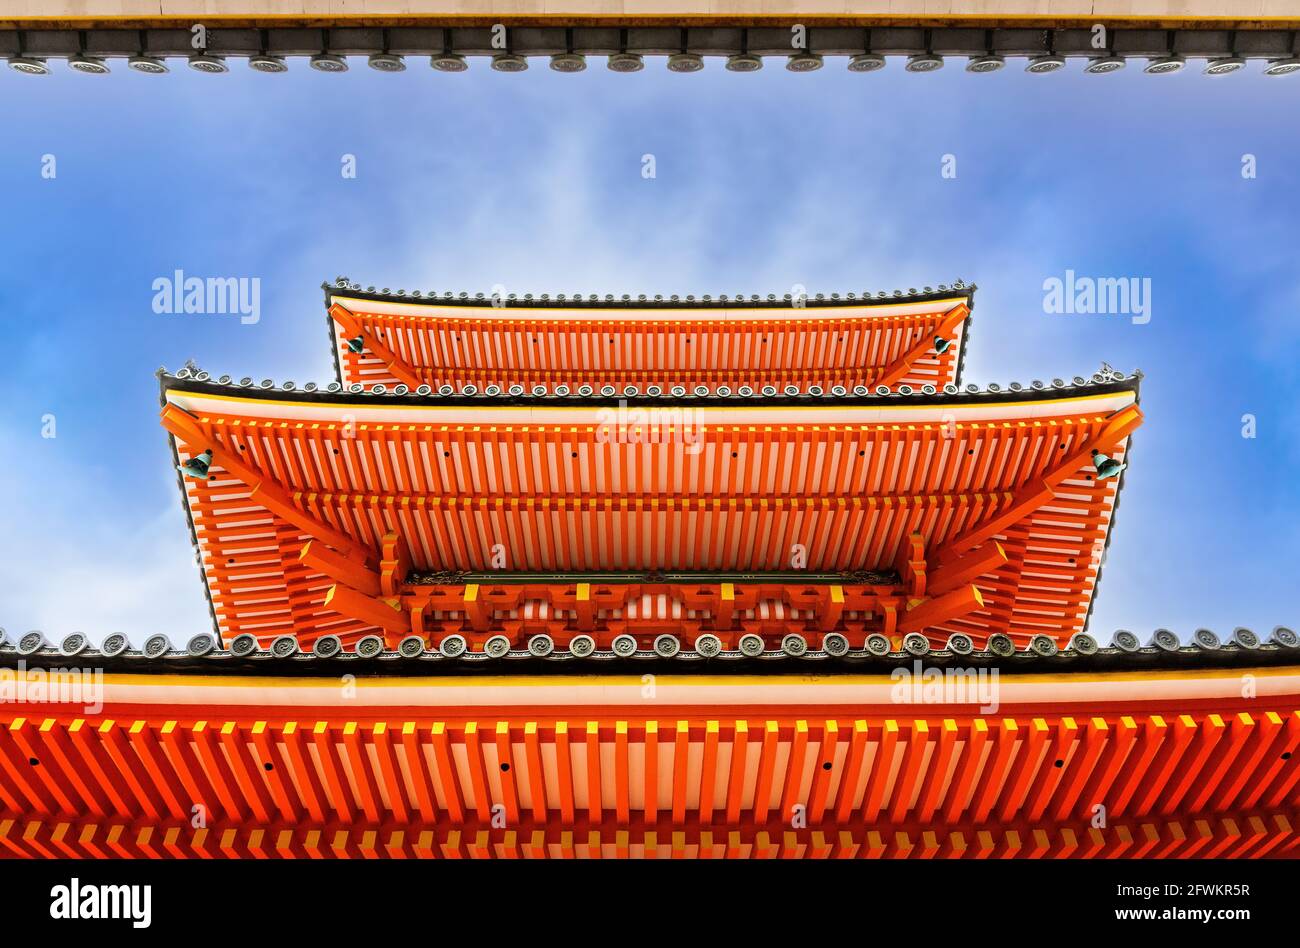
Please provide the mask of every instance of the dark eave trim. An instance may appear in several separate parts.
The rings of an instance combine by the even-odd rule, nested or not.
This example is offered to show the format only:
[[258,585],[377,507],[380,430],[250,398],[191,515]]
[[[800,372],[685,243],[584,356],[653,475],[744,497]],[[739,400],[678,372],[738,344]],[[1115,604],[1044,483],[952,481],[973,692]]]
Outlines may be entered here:
[[370,677],[467,676],[525,672],[543,675],[658,673],[674,675],[736,673],[845,675],[886,674],[897,668],[912,669],[917,661],[929,668],[997,669],[999,674],[1042,674],[1211,670],[1256,667],[1293,667],[1300,674],[1300,650],[1269,643],[1250,650],[1230,643],[1214,650],[1185,645],[1172,652],[1148,646],[1131,652],[1108,646],[1088,656],[1068,648],[1046,656],[1023,650],[1005,658],[982,650],[963,656],[944,650],[934,650],[921,657],[901,652],[878,656],[855,652],[839,659],[814,651],[795,658],[778,652],[752,659],[729,653],[706,660],[686,651],[669,660],[644,652],[630,658],[603,657],[578,659],[558,652],[543,660],[521,650],[496,659],[477,652],[451,659],[432,653],[410,658],[391,651],[369,659],[346,653],[324,659],[305,652],[285,659],[264,651],[242,658],[222,649],[197,658],[182,649],[151,657],[133,649],[109,658],[90,648],[72,657],[51,647],[23,656],[7,643],[0,645],[0,668],[36,668],[55,669],[92,664],[106,673],[314,677],[347,674]]
[[196,377],[188,377],[186,369],[177,374],[159,373],[164,400],[167,391],[215,394],[238,398],[347,406],[382,407],[386,405],[459,408],[522,407],[544,408],[553,406],[615,408],[622,402],[639,407],[676,406],[691,408],[714,407],[756,408],[791,407],[881,408],[904,404],[951,405],[1010,404],[1140,391],[1141,373],[1118,377],[1076,377],[1073,381],[1033,382],[1016,390],[994,386],[926,394],[917,389],[908,394],[829,395],[721,396],[670,395],[553,395],[419,394],[413,391],[398,394],[394,392],[307,390],[292,383],[244,386],[224,376],[214,381],[203,371]]

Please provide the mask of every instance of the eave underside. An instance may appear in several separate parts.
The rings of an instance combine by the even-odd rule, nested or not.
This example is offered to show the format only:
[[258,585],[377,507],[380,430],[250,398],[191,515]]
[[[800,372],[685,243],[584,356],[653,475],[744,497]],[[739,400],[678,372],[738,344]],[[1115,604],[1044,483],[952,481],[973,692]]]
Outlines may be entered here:
[[[545,393],[588,385],[597,390],[608,385],[619,393],[683,387],[683,391],[774,387],[775,392],[869,388],[880,385],[942,388],[957,383],[970,311],[971,296],[862,305],[820,305],[789,309],[738,302],[729,306],[672,304],[650,307],[579,301],[538,309],[527,304],[416,303],[327,293],[331,333],[341,385],[430,386],[432,390],[521,386],[524,392]],[[942,339],[946,351],[937,352],[935,339]]]
[[[412,424],[408,412],[327,407],[297,395],[295,414],[273,399],[196,399],[190,385],[164,411],[164,425],[185,443],[185,458],[205,449],[217,451],[211,481],[185,484],[224,636],[295,634],[306,646],[328,633],[350,644],[374,630],[396,642],[404,626],[434,648],[436,634],[455,631],[429,622],[464,622],[472,650],[481,648],[503,612],[463,582],[454,602],[432,604],[430,587],[401,587],[410,571],[516,568],[531,570],[683,569],[763,572],[796,566],[813,571],[897,570],[904,578],[891,601],[847,598],[838,585],[819,599],[818,629],[826,633],[839,621],[871,621],[888,636],[918,629],[920,618],[902,615],[931,595],[925,632],[938,642],[959,631],[981,643],[995,630],[1026,642],[1036,633],[1064,641],[1082,628],[1116,489],[1114,481],[1094,481],[1088,450],[1098,444],[1117,459],[1139,418],[1131,392],[1117,391],[1080,402],[1077,416],[1038,392],[1042,408],[988,404],[932,410],[933,420],[912,425],[818,425],[813,411],[806,425],[768,429],[701,425],[701,453],[680,442],[620,443],[580,426],[501,426],[498,421],[454,428]],[[551,584],[538,609],[512,600],[510,621],[549,620],[549,609],[582,611],[572,590]],[[711,618],[692,634],[768,620],[768,606],[731,591],[740,624],[720,627]],[[674,595],[654,605],[669,624],[706,605]],[[607,619],[655,589],[631,589],[616,601],[588,600]],[[792,592],[775,596],[777,610],[802,607]],[[974,582],[978,588],[968,596],[955,587]],[[393,602],[370,605],[353,593]],[[847,629],[860,639],[870,630],[864,625]],[[787,560],[794,549],[804,550],[802,563]],[[645,628],[649,637],[672,629]]]
[[[469,706],[391,705],[385,680],[360,680],[354,697],[341,697],[337,680],[108,677],[97,714],[47,703],[9,707],[0,726],[0,846],[14,856],[445,857],[685,856],[922,857],[1263,857],[1295,854],[1300,763],[1300,668],[1256,669],[1258,696],[1241,698],[1239,673],[1082,676],[1072,691],[1069,676],[1008,676],[998,690],[999,708],[984,714],[965,697],[962,705],[872,699],[845,709],[835,679],[788,679],[795,703],[770,702],[772,681],[663,679],[657,701],[646,702],[640,677],[577,680],[552,690],[607,696],[586,707],[540,701],[545,685],[532,678],[482,682]],[[462,685],[425,679],[425,694],[460,700]],[[897,690],[898,682],[875,676],[848,687]],[[208,828],[194,829],[193,806],[202,806]],[[244,693],[240,706],[229,705],[231,689]],[[1043,707],[1063,687],[1067,700]]]

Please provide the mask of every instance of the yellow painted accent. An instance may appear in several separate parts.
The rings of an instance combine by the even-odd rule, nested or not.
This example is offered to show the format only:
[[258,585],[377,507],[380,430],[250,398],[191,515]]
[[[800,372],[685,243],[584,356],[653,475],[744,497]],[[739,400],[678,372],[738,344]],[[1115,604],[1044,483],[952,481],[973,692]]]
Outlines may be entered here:
[[585,582],[576,584],[576,597],[577,601],[586,602],[591,600],[591,584]]
[[[356,683],[359,688],[416,687],[422,688],[453,687],[493,688],[542,685],[569,688],[642,687],[640,676],[622,675],[548,675],[543,678],[533,675],[497,676],[428,676],[359,678]],[[1297,665],[1248,669],[1221,669],[1051,674],[1028,674],[1002,673],[1000,681],[1043,685],[1134,682],[1239,680],[1244,673],[1257,677],[1295,677],[1300,671]],[[243,676],[164,674],[113,674],[104,676],[104,682],[112,686],[229,687],[288,689],[337,688],[336,677]],[[705,686],[712,688],[725,686],[748,687],[761,684],[782,686],[815,684],[888,687],[896,684],[888,675],[857,675],[829,676],[784,674],[780,675],[691,676],[657,675],[657,684],[664,687]]]

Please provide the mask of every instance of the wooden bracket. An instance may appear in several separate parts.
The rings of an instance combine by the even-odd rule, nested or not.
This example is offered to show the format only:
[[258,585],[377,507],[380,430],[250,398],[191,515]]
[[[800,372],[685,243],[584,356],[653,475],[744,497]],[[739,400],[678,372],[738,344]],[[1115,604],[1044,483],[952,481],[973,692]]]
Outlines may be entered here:
[[1009,503],[994,517],[949,540],[938,554],[931,557],[931,563],[946,567],[963,554],[991,539],[1028,514],[1054,499],[1056,486],[1074,473],[1090,458],[1092,449],[1107,451],[1142,424],[1142,416],[1136,405],[1129,405],[1111,415],[1104,429],[1095,437],[1084,442],[1080,448],[1040,478],[1010,495]]
[[294,503],[292,494],[277,482],[237,458],[204,429],[197,419],[175,405],[169,403],[161,413],[162,426],[181,442],[193,449],[212,451],[213,463],[250,488],[250,500],[313,537],[353,559],[366,564],[374,562],[373,552],[349,536],[317,519]]
[[331,306],[329,314],[348,337],[360,335],[364,338],[366,347],[373,355],[384,363],[392,375],[411,388],[415,388],[422,384],[417,374],[405,361],[376,337],[374,333],[365,330],[357,316],[340,304],[336,303]]
[[577,583],[576,588],[575,609],[578,618],[577,623],[579,630],[589,633],[595,626],[596,604],[591,595],[591,585],[587,583]]
[[411,565],[409,551],[406,543],[396,531],[389,531],[382,537],[379,581],[381,585],[383,596],[394,597],[398,595],[402,585],[410,571]]
[[983,599],[975,585],[966,585],[940,596],[924,599],[907,610],[899,620],[898,631],[902,634],[919,631],[947,621],[983,606]]
[[409,620],[396,605],[383,600],[364,595],[347,586],[335,584],[326,594],[324,605],[344,615],[384,630],[386,644],[407,633],[410,627]]
[[954,560],[948,565],[938,569],[930,576],[929,591],[931,596],[941,595],[992,571],[1004,564],[1007,560],[1007,556],[1001,545],[996,541],[990,541],[983,546]]
[[927,577],[927,565],[923,537],[918,533],[914,533],[909,536],[904,552],[904,558],[900,570],[904,583],[905,593],[909,599],[922,598],[926,595]]
[[970,312],[965,302],[959,304],[947,313],[933,331],[925,336],[880,374],[876,381],[877,385],[891,386],[904,377],[919,358],[934,348],[934,336],[945,336],[951,333],[955,328]]
[[378,596],[382,593],[386,595],[394,595],[383,590],[380,575],[349,558],[341,555],[317,541],[313,540],[304,545],[298,557],[307,566],[325,575],[336,582],[346,585],[365,595]]

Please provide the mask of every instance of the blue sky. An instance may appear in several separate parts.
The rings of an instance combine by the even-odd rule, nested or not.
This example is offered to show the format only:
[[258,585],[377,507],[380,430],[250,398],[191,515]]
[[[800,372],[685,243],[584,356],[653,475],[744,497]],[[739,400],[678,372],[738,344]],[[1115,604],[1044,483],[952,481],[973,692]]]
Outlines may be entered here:
[[[612,75],[597,61],[583,75],[555,75],[538,62],[524,75],[498,75],[478,61],[462,76],[437,75],[421,61],[395,77],[354,65],[346,76],[316,74],[297,62],[287,75],[198,75],[176,63],[171,76],[55,74],[44,78],[0,74],[0,193],[5,194],[0,286],[6,345],[0,384],[0,620],[11,634],[38,627],[48,635],[167,632],[177,642],[210,626],[157,413],[156,369],[194,358],[213,373],[325,382],[332,371],[319,283],[344,273],[366,285],[477,292],[719,293],[860,292],[970,280],[979,284],[965,380],[984,383],[1093,373],[1101,362],[1145,372],[1140,429],[1091,629],[1104,640],[1119,626],[1135,630],[1294,626],[1300,427],[1295,349],[1299,326],[1300,127],[1291,121],[1299,81],[1244,74],[1208,80],[1195,67],[1175,76],[1057,74],[966,75],[955,62],[937,74],[850,74],[834,59],[819,73],[793,76],[771,62],[758,75],[729,75],[714,61],[698,76],[670,74],[656,61],[639,75]],[[243,326],[237,317],[154,314],[152,282],[180,268],[190,275],[261,278],[261,321]],[[1152,320],[1043,313],[1043,281],[1069,270],[1086,276],[1151,278]],[[1245,413],[1256,416],[1257,438],[1241,437]],[[341,176],[343,155],[356,156],[356,178]],[[1241,177],[1245,154],[1256,156],[1257,177]],[[54,155],[57,177],[41,177],[43,155]],[[940,175],[945,154],[956,158],[956,178]],[[655,155],[656,177],[641,177],[645,154]],[[56,438],[42,438],[43,416],[54,415]]]

